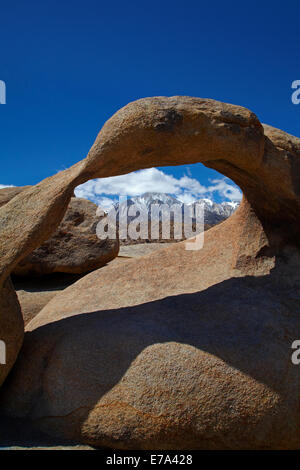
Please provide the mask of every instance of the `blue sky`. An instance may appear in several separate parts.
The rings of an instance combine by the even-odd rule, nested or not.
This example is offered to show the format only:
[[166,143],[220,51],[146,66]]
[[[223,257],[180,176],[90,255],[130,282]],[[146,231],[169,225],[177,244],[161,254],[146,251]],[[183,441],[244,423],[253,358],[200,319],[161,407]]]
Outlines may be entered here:
[[[18,185],[33,184],[50,175],[71,165],[85,156],[104,122],[121,107],[133,100],[148,96],[190,95],[216,99],[248,107],[256,113],[261,121],[299,136],[300,105],[291,104],[292,82],[300,78],[300,4],[299,0],[242,2],[238,1],[156,1],[104,2],[97,0],[75,1],[26,1],[2,2],[0,38],[1,50],[0,77],[7,85],[7,105],[0,105],[0,144],[1,166],[0,183],[4,185]],[[211,188],[210,194],[218,201],[227,197],[219,183],[221,176],[199,164],[186,167],[171,167],[158,169],[164,174],[176,180],[182,194],[197,182],[203,187]],[[162,192],[170,181],[153,170],[154,188],[160,180]],[[152,175],[142,173],[143,178],[149,179]],[[194,181],[182,180],[185,176]]]

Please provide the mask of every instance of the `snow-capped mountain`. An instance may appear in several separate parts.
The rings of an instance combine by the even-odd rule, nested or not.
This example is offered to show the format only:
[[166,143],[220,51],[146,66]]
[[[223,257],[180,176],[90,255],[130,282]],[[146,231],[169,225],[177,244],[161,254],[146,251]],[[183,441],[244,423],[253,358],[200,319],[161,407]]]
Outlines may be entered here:
[[233,201],[228,202],[216,203],[209,199],[201,199],[192,204],[193,207],[195,204],[199,204],[203,205],[204,209],[204,222],[210,225],[214,225],[224,220],[234,213],[240,203],[236,202],[231,202]]
[[[174,205],[179,205],[183,211],[184,205],[180,200],[173,196],[163,193],[147,192],[139,196],[135,196],[114,205],[114,207],[117,212],[117,218],[128,216],[129,219],[135,218],[138,213],[137,211],[144,214],[149,218],[151,217],[151,206],[155,204],[164,205],[167,209]],[[214,225],[226,219],[235,211],[239,204],[236,202],[228,202],[216,203],[209,199],[203,198],[191,204],[185,204],[185,208],[191,211],[191,215],[194,214],[196,203],[204,207],[204,222],[210,225]],[[157,217],[161,218],[161,212]],[[156,216],[152,214],[152,218]]]

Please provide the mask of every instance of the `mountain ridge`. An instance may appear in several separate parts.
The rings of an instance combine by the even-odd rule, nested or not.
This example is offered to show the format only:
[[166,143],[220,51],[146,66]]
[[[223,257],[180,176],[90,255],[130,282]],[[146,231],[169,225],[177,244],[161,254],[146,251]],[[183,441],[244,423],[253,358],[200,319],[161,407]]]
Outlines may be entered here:
[[127,216],[132,219],[136,217],[139,214],[128,214],[130,207],[134,205],[137,211],[143,211],[148,213],[148,218],[153,217],[153,212],[151,215],[151,206],[154,204],[165,205],[165,209],[170,208],[173,206],[180,205],[183,211],[184,207],[191,211],[192,216],[195,212],[195,206],[199,204],[204,207],[204,222],[207,224],[214,225],[226,219],[233,214],[239,205],[239,202],[229,201],[225,201],[221,203],[217,203],[207,198],[203,198],[192,203],[187,204],[182,202],[178,198],[167,193],[151,192],[146,192],[140,195],[129,197],[123,201],[115,203],[113,206],[117,213],[117,217],[122,216]]

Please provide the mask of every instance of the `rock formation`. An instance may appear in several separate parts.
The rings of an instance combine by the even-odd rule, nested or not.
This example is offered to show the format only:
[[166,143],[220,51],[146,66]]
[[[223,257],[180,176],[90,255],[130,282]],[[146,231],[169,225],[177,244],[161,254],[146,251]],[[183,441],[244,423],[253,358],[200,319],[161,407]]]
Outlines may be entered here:
[[[16,320],[19,316],[17,300],[7,278],[17,264],[51,235],[59,225],[75,187],[90,178],[112,176],[147,167],[201,162],[233,179],[243,189],[244,201],[232,217],[205,233],[203,250],[187,251],[183,242],[118,266],[107,266],[86,276],[54,298],[28,325],[24,348],[10,377],[2,390],[0,404],[2,413],[32,420],[41,429],[57,437],[67,437],[88,444],[121,448],[163,449],[220,448],[300,448],[300,373],[291,361],[291,345],[300,329],[299,300],[300,140],[283,132],[261,124],[253,113],[243,108],[214,101],[186,97],[146,98],[129,104],[114,115],[104,126],[85,160],[23,192],[0,209],[1,318],[6,320],[0,331],[0,337],[14,345],[11,363],[0,369],[2,382],[11,367],[21,343],[22,328]],[[10,305],[3,307],[9,289]]]
[[38,291],[39,292],[33,291],[27,291],[21,288],[17,293],[18,300],[20,304],[23,318],[25,325],[29,323],[42,309],[59,291],[54,290],[50,290]]
[[21,276],[34,276],[60,272],[62,273],[83,274],[103,266],[117,256],[119,249],[119,242],[117,239],[113,240],[100,240],[96,234],[96,227],[97,223],[100,219],[96,214],[97,208],[96,204],[84,199],[74,197],[71,200],[65,215],[59,226],[50,239],[45,242],[26,257],[15,267],[14,274]]
[[[67,210],[58,228],[49,239],[31,253],[16,266],[13,273],[19,276],[37,276],[60,272],[64,273],[79,274],[87,273],[104,265],[116,257],[119,249],[119,244],[118,240],[99,240],[96,234],[96,226],[101,217],[96,215],[97,205],[85,199],[72,197]],[[0,190],[0,207],[6,204],[18,194],[30,186],[20,187],[5,188]]]
[[[97,206],[89,201],[79,198],[72,197],[65,215],[59,226],[50,239],[45,242],[31,253],[16,266],[13,272],[15,275],[29,278],[54,273],[62,273],[81,274],[86,273],[102,266],[116,257],[118,253],[119,245],[118,240],[99,240],[95,231],[96,224],[100,219],[96,214]],[[52,279],[45,279],[43,284],[33,278],[29,289],[25,279],[23,280],[24,288],[17,288],[18,299],[21,305],[23,317],[26,324],[53,298],[55,294],[71,283],[59,278],[57,287]],[[0,207],[5,205],[12,199],[30,186],[22,187],[9,187],[0,190]],[[22,284],[21,280],[16,284]]]
[[0,189],[0,207],[4,205],[17,195],[23,191],[23,190],[28,188],[31,186],[25,186],[21,187],[8,187]]

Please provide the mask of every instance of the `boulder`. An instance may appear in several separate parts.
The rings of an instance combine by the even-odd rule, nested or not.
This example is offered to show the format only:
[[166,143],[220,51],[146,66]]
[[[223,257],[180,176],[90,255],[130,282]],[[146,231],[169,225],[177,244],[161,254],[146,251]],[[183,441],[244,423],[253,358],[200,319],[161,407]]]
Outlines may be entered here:
[[[97,205],[85,199],[72,197],[65,215],[59,226],[50,239],[45,242],[26,257],[14,269],[13,274],[20,276],[38,276],[58,272],[77,274],[85,273],[102,266],[116,257],[119,249],[119,240],[99,240],[96,234],[96,226],[101,217],[96,215],[97,209]],[[0,190],[0,207],[6,204],[17,195],[31,186],[25,186],[23,187],[9,187]]]
[[26,257],[14,268],[14,274],[20,276],[39,276],[54,273],[61,273],[82,274],[93,270],[103,266],[118,255],[119,247],[119,242],[117,239],[113,240],[100,240],[96,234],[96,226],[101,217],[96,216],[97,205],[85,199],[73,197],[71,200],[65,215],[59,226],[50,239],[45,242]]
[[112,264],[89,274],[53,298],[27,326],[24,347],[15,367],[1,392],[0,402],[1,412],[11,417],[26,419],[56,438],[69,438],[85,444],[123,449],[295,449],[300,447],[300,372],[291,360],[291,346],[300,330],[299,304],[300,268],[299,232],[300,208],[300,140],[281,131],[262,125],[253,113],[243,108],[214,101],[185,97],[143,99],[130,104],[115,114],[104,126],[85,160],[23,192],[1,208],[0,249],[2,291],[8,275],[23,258],[50,236],[60,223],[75,186],[91,178],[112,176],[147,167],[201,162],[233,179],[244,191],[244,200],[236,213],[224,222],[205,232],[203,249],[187,250],[184,241],[122,264]]
[[[84,199],[72,197],[66,213],[59,227],[51,238],[25,258],[14,270],[14,275],[30,277],[59,272],[81,274],[97,268],[114,259],[118,252],[118,240],[108,240],[100,241],[95,235],[95,227],[100,218],[96,216],[97,206],[91,202]],[[52,281],[48,279],[49,289],[46,281],[45,286],[37,286],[33,281],[31,287],[17,288],[17,294],[25,324],[26,324],[53,298],[55,294],[66,286],[53,289]],[[0,207],[6,204],[17,195],[31,186],[9,187],[0,190]]]

